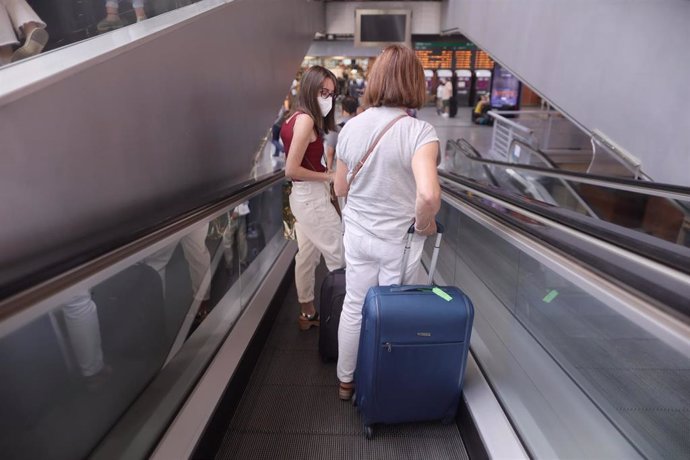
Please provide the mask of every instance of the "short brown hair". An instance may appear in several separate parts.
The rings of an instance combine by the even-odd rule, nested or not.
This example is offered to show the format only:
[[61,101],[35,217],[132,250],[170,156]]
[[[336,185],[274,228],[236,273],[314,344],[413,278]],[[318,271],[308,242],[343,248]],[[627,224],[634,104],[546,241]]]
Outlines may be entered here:
[[331,79],[336,90],[337,88],[337,80],[333,73],[321,66],[311,66],[303,75],[300,82],[300,87],[297,111],[298,110],[308,114],[313,119],[316,132],[320,135],[335,130],[335,100],[331,110],[326,117],[322,116],[317,100],[324,81],[327,78]]
[[386,106],[412,108],[421,108],[426,101],[426,84],[422,65],[413,50],[405,46],[399,45],[391,45],[386,47],[374,63],[370,70],[363,100],[365,106],[372,107]]

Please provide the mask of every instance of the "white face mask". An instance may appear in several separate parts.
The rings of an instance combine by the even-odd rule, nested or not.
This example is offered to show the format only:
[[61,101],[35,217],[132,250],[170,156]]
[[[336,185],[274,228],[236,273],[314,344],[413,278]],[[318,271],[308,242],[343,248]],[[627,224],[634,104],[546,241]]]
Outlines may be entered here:
[[328,97],[327,99],[323,99],[322,97],[318,96],[317,101],[323,117],[326,117],[329,113],[331,111],[333,102],[332,97]]

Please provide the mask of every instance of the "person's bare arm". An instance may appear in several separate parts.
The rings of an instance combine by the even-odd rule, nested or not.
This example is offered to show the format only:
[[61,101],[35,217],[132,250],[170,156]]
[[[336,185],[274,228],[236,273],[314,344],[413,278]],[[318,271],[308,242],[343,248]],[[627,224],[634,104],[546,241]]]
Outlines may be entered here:
[[335,157],[335,147],[327,144],[326,147],[326,153],[325,151],[326,158],[326,162],[327,170],[329,171],[333,171],[333,164]]
[[332,173],[326,172],[316,172],[301,166],[306,150],[313,132],[314,125],[312,119],[306,114],[297,115],[293,130],[293,137],[287,157],[285,170],[285,174],[292,179],[307,181],[328,181],[332,180]]
[[336,196],[341,197],[347,196],[348,190],[347,176],[348,170],[347,165],[342,161],[338,159],[337,162],[337,167],[335,173],[334,184],[334,188]]
[[428,236],[436,233],[435,217],[440,208],[440,199],[441,193],[437,170],[437,162],[439,147],[439,142],[430,142],[419,148],[414,154],[412,160],[412,169],[416,184],[415,223],[415,229],[420,235]]

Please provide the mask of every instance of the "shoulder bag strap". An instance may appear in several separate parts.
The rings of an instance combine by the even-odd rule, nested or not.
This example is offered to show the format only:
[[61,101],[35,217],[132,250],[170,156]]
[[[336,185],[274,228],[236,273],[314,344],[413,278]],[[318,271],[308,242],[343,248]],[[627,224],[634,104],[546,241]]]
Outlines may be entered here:
[[357,164],[355,167],[348,183],[348,189],[350,188],[354,180],[358,173],[364,165],[364,164],[373,151],[376,146],[385,133],[398,121],[403,118],[409,116],[406,114],[402,114],[389,122],[379,134],[371,145],[366,153],[363,157]]

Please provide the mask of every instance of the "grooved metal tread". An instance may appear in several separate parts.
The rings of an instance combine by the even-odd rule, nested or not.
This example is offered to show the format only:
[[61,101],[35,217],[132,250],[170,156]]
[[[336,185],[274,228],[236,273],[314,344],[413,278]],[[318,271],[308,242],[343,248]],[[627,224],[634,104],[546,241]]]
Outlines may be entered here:
[[[294,285],[288,293],[247,387],[218,452],[216,458],[225,460],[238,459],[252,460],[259,459],[329,459],[414,460],[418,459],[467,460],[468,456],[456,425],[445,426],[440,423],[424,423],[376,426],[374,440],[365,440],[359,415],[355,407],[338,399],[335,363],[323,364],[318,354],[318,328],[303,332],[297,328],[298,305]],[[317,287],[325,273],[321,266],[317,273]]]

